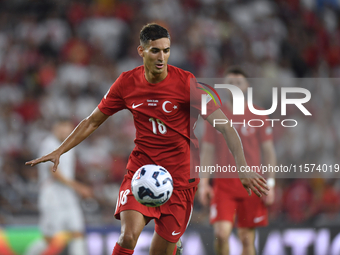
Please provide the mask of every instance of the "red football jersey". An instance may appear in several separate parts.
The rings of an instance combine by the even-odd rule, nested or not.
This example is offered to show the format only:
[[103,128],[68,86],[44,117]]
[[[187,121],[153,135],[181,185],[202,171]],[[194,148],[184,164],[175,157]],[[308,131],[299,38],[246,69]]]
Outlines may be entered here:
[[[195,122],[200,112],[201,104],[200,98],[203,91],[194,87],[201,87],[198,83],[192,81],[194,77],[191,73],[170,65],[168,65],[168,75],[164,80],[156,84],[152,84],[147,81],[144,75],[144,66],[138,67],[130,71],[122,73],[118,79],[116,80],[102,100],[98,107],[104,114],[111,115],[122,109],[129,109],[133,115],[136,129],[135,147],[131,154],[126,168],[134,172],[140,167],[147,164],[156,164],[165,167],[172,175],[175,189],[186,189],[195,186],[199,182],[199,178],[193,179],[190,178],[190,158],[195,161],[195,165],[199,165],[199,155],[198,142],[193,132]],[[207,105],[207,116],[218,108],[213,104],[212,99]],[[196,100],[190,100],[190,91],[195,94]]]
[[[249,166],[260,166],[261,162],[261,145],[264,141],[272,139],[272,133],[271,122],[265,120],[269,118],[266,116],[259,116],[252,113],[246,105],[244,115],[233,115],[231,110],[224,104],[221,108],[227,117],[233,121],[233,126],[237,131],[241,139],[246,161]],[[205,134],[203,138],[204,141],[215,145],[215,164],[222,166],[236,166],[235,161],[221,133],[213,128],[209,123],[206,123],[205,128]],[[215,177],[223,177],[214,179],[214,188],[220,188],[228,192],[231,196],[242,197],[248,196],[239,179],[237,173],[222,173],[220,174],[216,174]],[[250,127],[252,126],[256,126],[262,124],[258,121],[254,121],[250,123],[251,126],[248,125],[248,121],[252,119],[261,119],[265,124],[261,127]]]

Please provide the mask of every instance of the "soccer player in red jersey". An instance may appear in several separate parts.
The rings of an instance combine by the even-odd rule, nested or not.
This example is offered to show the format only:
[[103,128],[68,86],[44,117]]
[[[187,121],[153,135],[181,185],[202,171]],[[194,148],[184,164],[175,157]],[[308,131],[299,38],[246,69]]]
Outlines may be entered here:
[[[215,240],[215,250],[218,255],[229,255],[229,245],[228,240],[232,230],[235,217],[237,218],[238,235],[241,241],[243,248],[242,255],[255,255],[255,248],[254,244],[255,236],[255,228],[261,226],[266,226],[268,223],[266,206],[272,204],[274,200],[274,193],[273,188],[275,184],[274,174],[271,172],[266,184],[272,188],[264,199],[252,194],[250,197],[245,190],[241,189],[242,183],[232,175],[221,174],[213,180],[213,188],[211,188],[208,178],[202,178],[199,187],[199,199],[202,204],[207,206],[210,198],[210,221],[214,228]],[[232,111],[233,107],[231,100],[222,105],[221,109],[231,120],[241,139],[247,164],[250,166],[260,166],[262,157],[262,165],[268,165],[275,166],[276,162],[276,158],[272,138],[272,128],[267,120],[268,116],[259,116],[252,113],[246,104],[244,115],[233,115]],[[205,134],[203,140],[201,154],[201,166],[210,166],[217,163],[220,166],[236,166],[235,161],[226,143],[221,143],[222,134],[219,133],[209,125],[206,125]],[[237,67],[231,67],[227,72],[227,83],[235,85],[241,89],[243,93],[246,93],[248,86],[247,77],[244,71]],[[263,127],[252,127],[248,125],[248,121],[252,119],[263,120]],[[257,121],[255,125],[260,125]]]
[[[197,148],[198,142],[192,131],[194,127],[191,114],[191,110],[198,114],[200,110],[199,100],[190,100],[190,89],[195,90],[196,82],[190,82],[194,76],[188,72],[167,64],[170,53],[170,35],[166,29],[156,24],[148,24],[141,29],[140,36],[140,44],[137,49],[139,54],[143,59],[143,65],[127,72],[122,73],[113,84],[96,109],[76,127],[69,137],[54,151],[43,157],[27,162],[26,165],[34,165],[43,162],[50,161],[54,162],[53,171],[57,170],[60,156],[81,142],[100,126],[109,116],[123,109],[127,109],[133,114],[136,131],[135,147],[130,156],[127,166],[128,171],[121,185],[115,213],[115,217],[121,220],[121,233],[112,254],[132,254],[140,234],[146,224],[151,220],[155,219],[155,232],[151,244],[150,255],[170,255],[176,253],[176,243],[183,234],[190,219],[194,197],[199,179],[190,177],[190,156],[194,159],[199,158],[198,149],[193,150],[195,155],[190,154],[190,147]],[[174,182],[174,191],[169,201],[160,207],[152,208],[139,204],[134,198],[131,191],[131,179],[135,171],[144,164],[157,164],[166,168],[172,175]],[[222,132],[237,161],[238,167],[247,166],[240,141],[235,130],[227,125],[221,125],[218,129]],[[240,180],[249,193],[251,189],[259,196],[267,194],[268,190],[265,179],[255,173],[240,173]],[[213,124],[213,119],[226,118],[222,111],[209,102],[207,106],[207,121]]]

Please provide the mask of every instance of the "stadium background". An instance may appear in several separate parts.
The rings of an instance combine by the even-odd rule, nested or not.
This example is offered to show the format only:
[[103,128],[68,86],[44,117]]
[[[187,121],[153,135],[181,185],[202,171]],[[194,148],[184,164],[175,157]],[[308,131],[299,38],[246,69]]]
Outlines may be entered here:
[[[198,77],[221,77],[228,66],[237,64],[247,69],[251,77],[271,78],[282,81],[281,86],[288,86],[283,82],[290,78],[340,78],[340,11],[339,0],[275,0],[270,1],[202,0],[131,0],[127,1],[93,0],[75,1],[57,0],[53,1],[1,0],[0,5],[0,226],[14,250],[20,255],[29,242],[40,235],[37,229],[37,169],[25,166],[24,162],[35,157],[40,141],[48,134],[52,120],[57,117],[70,117],[76,124],[93,110],[119,74],[143,63],[136,51],[140,26],[152,21],[158,22],[169,29],[172,38],[170,63],[190,71]],[[260,254],[272,255],[303,254],[327,255],[340,253],[340,183],[336,174],[321,175],[311,179],[278,179],[275,189],[276,201],[270,208],[270,226],[258,231],[257,245]],[[92,186],[98,199],[82,201],[88,228],[88,243],[93,255],[109,254],[117,237],[120,223],[112,218],[118,189],[124,173],[128,156],[133,147],[134,128],[130,113],[123,111],[110,119],[96,132],[78,147],[77,179]],[[311,86],[312,97],[318,98],[312,106],[313,118],[299,120],[299,128],[286,130],[281,128],[274,129],[274,139],[279,164],[324,163],[331,164],[340,162],[340,110],[339,106],[340,84],[330,82]],[[197,201],[191,223],[184,238],[185,254],[212,254],[212,231],[208,221],[208,210],[200,207]],[[150,241],[151,227],[144,232],[136,254],[147,254],[147,246]],[[233,239],[231,254],[238,254],[239,244]]]

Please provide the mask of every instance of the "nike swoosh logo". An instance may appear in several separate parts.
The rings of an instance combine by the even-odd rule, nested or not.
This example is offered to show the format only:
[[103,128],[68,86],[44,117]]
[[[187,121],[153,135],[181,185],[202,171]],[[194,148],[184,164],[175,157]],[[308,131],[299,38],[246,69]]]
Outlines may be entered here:
[[264,221],[265,216],[262,216],[254,218],[254,223],[258,223],[262,221],[263,219]]
[[173,236],[180,234],[181,232],[176,233],[174,230],[172,233]]
[[134,109],[142,105],[144,103],[139,103],[141,104],[135,105],[133,103],[132,108]]

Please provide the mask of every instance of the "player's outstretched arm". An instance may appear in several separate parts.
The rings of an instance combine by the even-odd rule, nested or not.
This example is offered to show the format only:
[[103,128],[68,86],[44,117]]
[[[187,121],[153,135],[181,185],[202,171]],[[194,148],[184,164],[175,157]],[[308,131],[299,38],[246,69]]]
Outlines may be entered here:
[[228,124],[216,124],[214,128],[222,133],[233,156],[235,160],[238,173],[241,182],[246,189],[249,195],[251,195],[251,189],[257,196],[261,197],[264,193],[266,196],[269,190],[266,184],[266,180],[260,175],[254,172],[244,172],[240,169],[246,169],[247,165],[244,154],[242,146],[241,141],[235,129],[230,126],[228,118],[225,115],[220,109],[218,109],[207,117],[207,121],[214,126],[214,119],[224,119],[228,120]]
[[75,180],[69,179],[62,174],[62,171],[56,171],[52,176],[52,178],[76,191],[80,196],[86,198],[93,197],[93,192],[91,188],[84,184]]
[[68,151],[80,143],[99,127],[109,116],[104,114],[97,107],[88,117],[81,121],[78,125],[56,150],[46,155],[36,159],[27,162],[24,164],[33,166],[40,163],[50,161],[54,163],[52,170],[55,172],[57,169],[59,163],[59,159],[61,155]]

